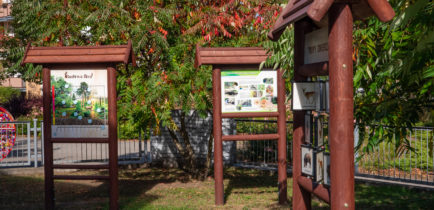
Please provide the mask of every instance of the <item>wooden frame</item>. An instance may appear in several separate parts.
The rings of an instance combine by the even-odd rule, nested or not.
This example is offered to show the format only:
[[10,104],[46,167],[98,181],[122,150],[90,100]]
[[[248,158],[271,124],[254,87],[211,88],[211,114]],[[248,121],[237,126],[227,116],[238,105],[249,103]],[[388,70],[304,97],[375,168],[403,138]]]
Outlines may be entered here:
[[[110,209],[118,209],[118,201],[119,197],[118,186],[117,134],[117,127],[116,70],[116,64],[121,63],[127,64],[133,62],[135,65],[135,60],[132,51],[132,45],[130,41],[128,45],[112,46],[67,47],[31,47],[29,44],[26,50],[22,64],[41,64],[43,67],[43,88],[44,126],[44,147],[45,153],[44,157],[45,191],[45,209],[55,209],[54,194],[54,179],[83,180],[108,180],[110,184]],[[108,138],[52,138],[52,132],[51,101],[50,97],[51,93],[51,81],[50,77],[52,69],[79,70],[89,69],[96,68],[100,70],[105,69],[107,73],[108,118]],[[108,143],[109,151],[109,165],[53,165],[53,143]],[[54,175],[54,168],[59,169],[109,169],[109,176],[84,176]]]
[[[396,15],[387,0],[289,0],[287,6],[283,9],[274,26],[267,37],[276,42],[289,24],[294,24],[294,82],[301,82],[306,81],[307,77],[329,75],[329,84],[325,88],[329,90],[330,99],[327,103],[326,110],[330,112],[329,129],[329,135],[331,171],[331,182],[330,191],[321,184],[317,185],[311,179],[301,176],[300,157],[301,146],[304,142],[304,117],[305,111],[301,110],[293,112],[294,119],[293,148],[293,209],[302,210],[311,209],[311,192],[331,205],[331,209],[355,209],[354,188],[353,105],[353,81],[352,42],[353,19],[363,19],[375,14],[381,21],[386,22],[391,20]],[[304,51],[305,35],[319,27],[328,27],[328,61],[310,64],[304,64]]]
[[306,176],[313,177],[315,176],[316,170],[316,157],[315,149],[309,144],[305,145],[301,145],[301,150],[302,170],[302,174]]
[[[283,77],[283,70],[277,70],[277,112],[226,113],[222,113],[221,75],[222,70],[229,69],[245,70],[258,69],[261,62],[265,61],[268,55],[265,50],[258,48],[204,48],[196,47],[196,67],[203,65],[213,65],[213,74],[212,78],[213,84],[213,125],[214,147],[214,167],[215,189],[215,205],[224,205],[223,167],[222,141],[229,141],[256,140],[278,140],[278,177],[279,203],[283,204],[287,202],[287,185],[286,154],[286,121],[285,98],[285,83]],[[278,117],[278,132],[274,134],[238,135],[222,135],[222,118],[247,118],[257,117]]]

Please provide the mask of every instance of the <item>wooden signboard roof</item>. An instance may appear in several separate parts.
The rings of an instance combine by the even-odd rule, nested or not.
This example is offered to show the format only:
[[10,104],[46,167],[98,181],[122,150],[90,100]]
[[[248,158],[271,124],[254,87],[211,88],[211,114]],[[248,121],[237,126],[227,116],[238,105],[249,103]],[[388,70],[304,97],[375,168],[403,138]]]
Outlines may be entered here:
[[252,65],[256,64],[258,65],[262,62],[266,60],[268,56],[266,51],[262,48],[258,47],[251,47],[229,48],[224,47],[212,48],[203,48],[196,46],[196,52],[195,67],[198,67],[202,65]]
[[133,54],[131,41],[129,41],[127,45],[117,45],[95,46],[75,46],[53,47],[34,47],[28,46],[26,50],[22,64],[30,63],[37,64],[63,64],[86,63],[126,63],[124,64],[133,63],[135,66],[135,59]]
[[375,14],[381,21],[386,22],[392,20],[395,14],[387,0],[289,0],[288,4],[282,11],[271,31],[268,35],[269,38],[274,41],[278,39],[288,25],[305,17],[308,17],[316,22],[320,22],[327,13],[333,3],[345,3],[349,2],[351,5],[352,12],[354,19],[364,19]]

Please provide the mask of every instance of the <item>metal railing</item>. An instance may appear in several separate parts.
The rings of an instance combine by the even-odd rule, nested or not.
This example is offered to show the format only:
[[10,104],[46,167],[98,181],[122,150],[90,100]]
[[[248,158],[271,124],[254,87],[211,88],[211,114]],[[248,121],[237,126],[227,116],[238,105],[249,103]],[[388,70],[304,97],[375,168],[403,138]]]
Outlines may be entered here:
[[[264,140],[262,141],[236,141],[236,156],[234,165],[242,167],[277,170],[277,140]],[[264,134],[277,133],[277,120],[258,120],[240,119],[236,119],[236,124],[237,134]],[[287,132],[287,159],[289,164],[292,159],[292,145],[289,140],[292,139],[292,132]],[[287,131],[292,130],[292,122],[287,122]],[[289,170],[290,165],[288,165]]]
[[0,163],[0,167],[6,167],[27,166],[32,166],[32,160],[31,158],[33,153],[32,148],[34,149],[31,144],[30,132],[31,132],[31,121],[25,122],[16,122],[0,122],[0,130],[1,140],[5,142],[7,138],[11,138],[12,135],[15,139],[14,144],[11,151],[9,153]]
[[434,185],[434,154],[433,135],[434,127],[413,127],[408,133],[407,137],[411,150],[404,146],[396,147],[392,142],[396,142],[396,138],[389,141],[385,141],[381,143],[371,152],[362,155],[358,163],[355,171],[357,175],[379,177],[404,181],[409,182],[413,182]]
[[[434,185],[434,146],[433,127],[414,127],[409,132],[408,139],[413,150],[407,149],[405,147],[395,148],[395,144],[389,143],[395,141],[384,141],[375,147],[374,151],[364,154],[360,153],[361,159],[356,163],[355,174],[358,176],[369,176],[382,179],[390,179],[405,182],[411,182]],[[276,170],[277,164],[277,141],[238,141],[236,144],[236,155],[235,166],[241,167],[256,168],[266,170]],[[277,131],[277,120],[245,120],[236,119],[237,127],[237,133],[272,133]],[[292,143],[292,122],[287,122],[287,145],[288,163],[291,163]],[[288,165],[289,171],[292,165]]]
[[[109,159],[108,152],[108,144],[102,143],[53,143],[53,158],[55,164],[78,163],[108,163]],[[144,140],[140,131],[128,137],[122,137],[118,139],[118,164],[138,164],[148,162],[150,153],[147,145],[150,142]],[[121,136],[119,132],[123,129],[127,129],[126,126],[118,124],[118,136]]]
[[[19,122],[0,122],[0,128],[8,126],[15,125],[16,141],[11,151],[7,157],[0,162],[0,167],[27,167],[32,166],[36,167],[44,165],[44,143],[43,122],[33,119],[33,125],[31,121]],[[53,158],[55,164],[75,163],[96,162],[101,163],[108,162],[108,144],[94,143],[89,144],[81,143],[74,143],[70,144],[60,143],[53,143]],[[138,164],[150,161],[150,141],[145,141],[140,131],[132,134],[133,138],[123,137],[118,139],[118,160],[119,164]],[[126,129],[125,125],[118,125],[119,130]],[[6,129],[2,129],[7,133]]]
[[[53,146],[53,156],[55,164],[76,163],[108,163],[109,159],[108,152],[108,144],[102,143],[54,143]],[[148,161],[149,152],[146,147],[148,142],[142,139],[140,133],[137,139],[118,139],[118,160],[119,164],[138,164],[143,163]]]

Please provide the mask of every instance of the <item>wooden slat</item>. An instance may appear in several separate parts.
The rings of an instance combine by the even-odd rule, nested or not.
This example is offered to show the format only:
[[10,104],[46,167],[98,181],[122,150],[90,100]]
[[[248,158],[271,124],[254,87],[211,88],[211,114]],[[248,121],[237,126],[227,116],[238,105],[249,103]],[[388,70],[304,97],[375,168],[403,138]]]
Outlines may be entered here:
[[125,55],[125,50],[127,50],[127,48],[103,48],[99,49],[85,48],[63,49],[53,49],[51,48],[49,49],[30,50],[27,54],[27,56],[50,56],[52,55],[57,56],[61,56],[82,55],[117,55],[117,54],[121,55]]
[[259,64],[267,59],[267,56],[260,56],[250,57],[246,56],[246,57],[239,58],[241,57],[202,57],[201,59],[202,65],[205,64],[211,65],[214,64]]
[[230,135],[222,136],[222,140],[225,141],[239,141],[258,140],[276,140],[279,138],[279,134],[254,134],[250,135]]
[[317,22],[320,22],[321,20],[326,14],[330,8],[334,1],[335,0],[317,0],[312,3],[307,12],[307,15],[313,20]]
[[126,63],[134,61],[134,55],[132,51],[132,45],[131,41],[126,45],[116,45],[94,46],[74,46],[52,47],[32,47],[28,46],[21,65],[28,63],[43,64],[62,64],[97,63]]
[[203,57],[230,57],[249,56],[267,56],[266,51],[262,49],[260,50],[240,50],[222,51],[200,51],[200,56]]
[[301,0],[297,2],[292,6],[292,8],[291,9],[283,13],[282,11],[282,17],[285,18],[286,18],[293,14],[304,7],[312,3],[312,0]]
[[109,166],[107,165],[100,165],[102,164],[96,165],[87,165],[69,164],[64,164],[60,165],[53,165],[53,168],[56,169],[109,169]]
[[93,175],[95,176],[90,175],[86,176],[72,175],[55,175],[54,174],[53,179],[64,180],[108,180],[109,178],[109,176],[101,176]]
[[279,113],[277,112],[256,112],[254,113],[222,113],[222,118],[246,118],[263,117],[278,117],[279,115]]
[[307,11],[309,7],[303,7],[303,8],[294,13],[288,17],[286,18],[278,19],[275,24],[272,30],[269,32],[268,37],[270,40],[277,41],[280,37],[288,25],[302,19],[303,18],[307,16]]
[[108,48],[127,48],[127,45],[100,45],[96,46],[66,46],[48,47],[32,47],[29,49],[34,50],[42,50],[59,49],[91,49]]
[[328,62],[318,62],[320,63],[307,64],[300,66],[300,67],[297,72],[300,75],[305,77],[320,76],[328,76],[329,71],[328,70]]
[[258,47],[231,48],[203,48],[196,46],[196,52],[195,67],[199,67],[201,65],[229,65],[234,64],[239,65],[252,64],[256,64],[258,65],[267,59],[268,56],[266,51],[262,48]]
[[259,47],[207,47],[203,48],[199,47],[199,51],[237,51],[241,50],[245,51],[254,50],[264,50],[263,48]]
[[52,138],[51,141],[51,143],[109,143],[109,139],[107,138],[89,138],[85,139],[81,138]]
[[[132,42],[133,41],[129,40],[127,46],[127,47],[124,52],[124,63],[127,64],[130,58],[130,53],[132,49]],[[135,63],[132,64],[135,65]]]
[[123,62],[124,60],[124,55],[99,55],[89,56],[78,55],[74,56],[28,56],[25,62],[26,63],[37,63],[41,64],[48,63],[104,63],[119,62]]

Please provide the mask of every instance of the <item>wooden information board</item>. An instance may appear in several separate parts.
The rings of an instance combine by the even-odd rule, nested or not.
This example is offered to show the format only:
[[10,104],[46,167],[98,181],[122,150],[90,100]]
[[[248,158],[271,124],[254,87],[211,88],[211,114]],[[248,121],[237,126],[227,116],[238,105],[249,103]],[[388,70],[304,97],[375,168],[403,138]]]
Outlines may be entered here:
[[[214,167],[215,189],[215,205],[224,205],[223,166],[222,141],[277,140],[278,150],[278,192],[279,204],[287,203],[286,136],[285,85],[283,77],[283,70],[269,70],[259,71],[259,66],[268,56],[265,50],[258,48],[202,48],[196,47],[196,67],[203,65],[213,65],[213,126],[214,148]],[[222,118],[251,118],[253,117],[278,117],[278,131],[274,134],[223,135],[222,134]]]
[[[34,47],[28,46],[22,64],[34,64],[43,66],[43,85],[44,143],[45,205],[45,209],[55,209],[54,180],[109,180],[110,209],[118,209],[118,169],[117,136],[116,65],[120,63],[128,64],[135,63],[132,51],[132,45],[130,41],[128,45],[112,46],[66,47]],[[69,144],[80,143],[99,143],[108,144],[109,164],[53,164],[53,143]],[[55,175],[53,169],[105,169],[110,171],[108,176],[93,175],[89,176]]]
[[[325,86],[326,92],[329,92],[329,99],[324,103],[319,103],[311,97],[312,87],[305,87],[305,91],[295,97],[296,102],[293,106],[294,123],[293,128],[293,196],[292,209],[303,210],[311,209],[311,193],[330,204],[332,210],[345,209],[355,209],[354,188],[354,152],[353,77],[353,62],[352,58],[353,48],[353,19],[364,19],[375,14],[381,21],[386,22],[392,20],[395,14],[387,0],[357,0],[351,1],[329,0],[290,0],[282,11],[268,36],[270,40],[277,41],[288,25],[293,24],[294,34],[294,80],[297,84],[309,81],[318,76],[329,76],[329,85]],[[306,115],[312,115],[312,110],[329,112],[328,133],[328,140],[330,155],[317,149],[316,155],[323,155],[313,163],[318,163],[318,172],[322,169],[323,173],[313,176],[311,168],[306,168],[304,164],[310,158],[303,159],[308,156],[315,156],[308,153],[308,148],[314,148],[312,141],[312,132],[303,132],[312,128],[312,124],[306,123]],[[303,144],[309,144],[306,150]],[[313,103],[320,105],[314,108]]]

